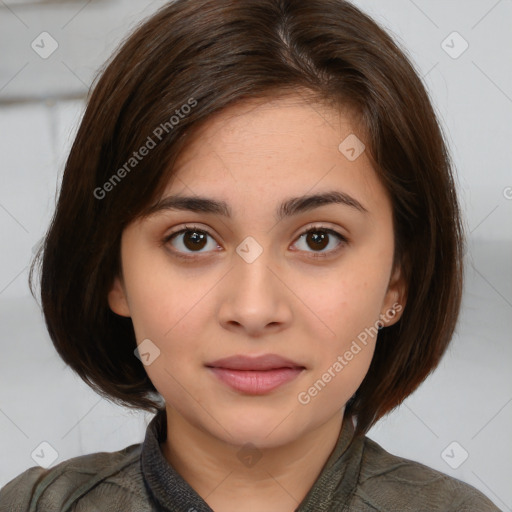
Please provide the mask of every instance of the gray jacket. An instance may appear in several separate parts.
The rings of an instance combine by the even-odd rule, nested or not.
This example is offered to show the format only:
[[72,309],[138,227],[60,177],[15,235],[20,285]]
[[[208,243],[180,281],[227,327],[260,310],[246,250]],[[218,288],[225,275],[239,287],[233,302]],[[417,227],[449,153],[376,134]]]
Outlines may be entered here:
[[[150,420],[143,443],[131,445],[119,451],[95,453],[72,458],[46,470],[37,466],[28,469],[5,485],[0,491],[0,512],[147,512],[151,511],[176,512],[213,512],[207,504],[170,465],[161,452],[160,443],[165,440],[167,430],[165,410]],[[337,443],[315,483],[296,511],[301,512],[354,511],[424,512],[487,512],[499,510],[485,495],[470,485],[416,462],[392,455],[366,436],[353,439],[354,426],[351,421],[344,421]]]

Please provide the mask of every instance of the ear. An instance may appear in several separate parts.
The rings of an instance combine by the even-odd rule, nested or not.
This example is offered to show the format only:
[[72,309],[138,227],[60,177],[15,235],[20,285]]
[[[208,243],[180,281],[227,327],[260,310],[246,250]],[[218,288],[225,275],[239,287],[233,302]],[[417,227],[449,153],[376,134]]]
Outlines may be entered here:
[[124,285],[120,277],[116,276],[114,280],[111,288],[108,294],[108,302],[111,310],[115,313],[121,316],[130,317],[130,311],[125,290]]
[[383,326],[384,327],[388,327],[396,323],[401,317],[407,301],[407,288],[402,269],[398,264],[393,272],[389,282],[388,288],[383,303],[381,313],[379,319]]

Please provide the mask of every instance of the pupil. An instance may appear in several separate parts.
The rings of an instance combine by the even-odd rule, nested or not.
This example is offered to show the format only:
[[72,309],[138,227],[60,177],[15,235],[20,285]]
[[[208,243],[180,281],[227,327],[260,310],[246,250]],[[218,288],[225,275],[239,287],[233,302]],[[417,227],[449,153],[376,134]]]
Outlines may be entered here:
[[[187,233],[193,233],[193,235],[191,236],[185,236],[185,245],[190,249],[195,249],[204,247],[204,243],[206,239],[206,237],[204,233],[199,233],[195,231],[190,231]],[[190,242],[190,247],[189,245]]]
[[327,234],[323,232],[319,231],[314,232],[310,233],[311,240],[313,241],[313,244],[317,246],[316,248],[322,249],[326,246]]

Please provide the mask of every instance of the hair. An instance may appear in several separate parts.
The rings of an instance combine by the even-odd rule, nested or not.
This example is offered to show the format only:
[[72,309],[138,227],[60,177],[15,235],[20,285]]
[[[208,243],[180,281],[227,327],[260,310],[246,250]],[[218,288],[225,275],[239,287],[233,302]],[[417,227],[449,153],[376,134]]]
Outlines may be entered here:
[[[228,106],[249,98],[273,98],[282,94],[307,94],[334,107],[350,108],[356,115],[369,159],[391,198],[395,241],[395,265],[401,268],[407,287],[407,303],[398,322],[379,331],[374,356],[362,384],[346,405],[345,416],[356,420],[356,436],[366,433],[375,422],[402,402],[436,368],[452,337],[460,309],[462,290],[463,231],[453,174],[453,168],[442,131],[422,81],[405,52],[373,19],[345,0],[178,0],[170,2],[136,27],[97,74],[89,92],[84,114],[65,165],[57,206],[43,242],[32,263],[29,278],[31,292],[34,266],[40,261],[42,309],[51,340],[62,359],[101,396],[122,406],[154,412],[163,410],[161,397],[134,352],[137,346],[131,319],[113,313],[108,304],[108,292],[121,269],[120,244],[123,228],[142,215],[159,198],[173,175],[173,163],[195,130]],[[151,148],[142,159],[133,154],[145,145]]]

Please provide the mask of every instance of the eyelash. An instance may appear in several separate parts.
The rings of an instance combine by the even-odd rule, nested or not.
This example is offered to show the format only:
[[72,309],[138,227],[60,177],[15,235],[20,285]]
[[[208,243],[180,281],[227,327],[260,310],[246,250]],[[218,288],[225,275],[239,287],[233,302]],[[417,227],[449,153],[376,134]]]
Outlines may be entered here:
[[[297,237],[297,241],[302,237],[312,232],[322,232],[337,237],[341,242],[337,248],[323,253],[313,252],[310,256],[315,259],[322,259],[327,258],[339,252],[341,248],[349,243],[348,239],[335,230],[321,226],[311,226]],[[205,234],[214,239],[213,235],[206,230],[193,225],[186,225],[183,229],[174,232],[166,236],[162,241],[162,245],[168,244],[173,238],[186,232],[193,231]],[[203,256],[185,256],[182,252],[172,249],[172,254],[190,262],[200,258]]]

